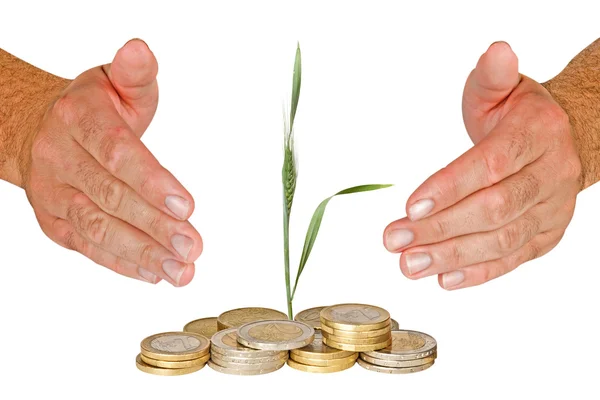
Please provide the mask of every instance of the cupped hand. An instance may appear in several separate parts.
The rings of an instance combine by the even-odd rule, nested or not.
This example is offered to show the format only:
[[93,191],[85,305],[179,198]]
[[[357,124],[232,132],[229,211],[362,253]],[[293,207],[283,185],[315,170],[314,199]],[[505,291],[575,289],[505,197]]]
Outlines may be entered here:
[[402,254],[400,258],[401,271],[409,278],[416,279],[437,275],[441,286],[449,290],[478,285],[507,273],[524,263],[547,253],[559,243],[573,215],[577,195],[581,188],[581,164],[576,149],[567,115],[542,85],[518,73],[518,59],[507,43],[497,42],[490,46],[468,78],[463,95],[463,115],[466,128],[475,145],[460,157],[427,179],[408,199],[406,209],[408,217],[391,223],[384,231],[384,244],[389,251]]
[[147,45],[141,40],[131,40],[118,51],[112,63],[88,70],[72,81],[49,107],[38,130],[34,133],[24,186],[41,227],[47,236],[62,246],[79,252],[97,263],[107,267],[122,275],[153,283],[164,279],[176,286],[185,286],[194,276],[194,262],[202,252],[202,237],[187,220],[194,210],[194,199],[178,180],[157,161],[140,139],[153,117],[158,103],[157,61]]

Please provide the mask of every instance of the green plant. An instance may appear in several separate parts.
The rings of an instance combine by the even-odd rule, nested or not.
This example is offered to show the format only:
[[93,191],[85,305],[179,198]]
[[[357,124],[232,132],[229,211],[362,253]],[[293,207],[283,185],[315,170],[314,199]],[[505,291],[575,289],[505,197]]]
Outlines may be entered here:
[[341,191],[323,200],[316,209],[311,219],[307,232],[296,276],[295,283],[292,291],[290,275],[289,236],[289,227],[291,211],[296,187],[297,175],[294,146],[294,132],[293,128],[300,94],[301,80],[301,53],[299,43],[296,52],[294,67],[290,115],[288,121],[284,114],[284,159],[282,171],[283,197],[283,220],[284,242],[284,261],[288,317],[293,320],[293,308],[292,304],[300,277],[305,267],[317,237],[326,208],[330,200],[335,196],[376,190],[393,186],[388,184],[376,184],[355,186]]

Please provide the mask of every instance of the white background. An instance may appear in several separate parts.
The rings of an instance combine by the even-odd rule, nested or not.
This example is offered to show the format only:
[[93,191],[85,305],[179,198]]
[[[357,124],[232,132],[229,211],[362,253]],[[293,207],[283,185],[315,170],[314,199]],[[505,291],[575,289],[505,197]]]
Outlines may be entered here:
[[[153,286],[119,276],[55,245],[42,234],[22,190],[0,182],[0,355],[0,398],[200,398],[217,395],[221,398],[252,398],[256,395],[291,398],[382,396],[398,398],[502,398],[541,397],[597,398],[598,356],[598,237],[600,186],[581,193],[575,216],[561,244],[548,255],[481,287],[452,292],[442,290],[434,277],[413,283],[400,274],[397,255],[388,254],[381,242],[385,225],[405,214],[405,200],[423,180],[472,146],[462,124],[460,105],[464,80],[488,45],[497,40],[508,40],[519,57],[521,72],[543,82],[558,73],[572,57],[598,37],[598,2],[433,2],[307,2],[196,2],[194,7],[178,1],[29,2],[1,0],[0,47],[45,70],[70,78],[91,67],[110,61],[116,50],[132,36],[145,39],[159,59],[160,106],[144,140],[161,162],[177,176],[194,196],[198,207],[191,220],[205,238],[205,251],[198,262],[195,280],[187,287]],[[403,327],[431,333],[439,342],[439,358],[432,370],[408,376],[385,376],[355,367],[339,374],[312,375],[285,368],[274,374],[251,378],[221,375],[208,368],[186,377],[166,378],[142,374],[133,362],[143,337],[162,331],[181,329],[186,322],[243,306],[266,306],[285,310],[281,229],[282,102],[289,102],[294,52],[297,39],[303,51],[303,82],[296,127],[300,173],[292,220],[292,262],[296,266],[308,221],[319,201],[341,189],[364,183],[396,183],[393,189],[338,198],[330,203],[318,240],[299,287],[295,310],[341,302],[366,302],[387,308]]]

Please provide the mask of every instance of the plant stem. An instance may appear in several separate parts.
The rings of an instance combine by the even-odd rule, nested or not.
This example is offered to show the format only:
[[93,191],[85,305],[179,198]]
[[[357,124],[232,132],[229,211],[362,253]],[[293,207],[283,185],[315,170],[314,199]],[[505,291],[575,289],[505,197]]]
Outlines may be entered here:
[[284,216],[283,214],[284,243],[284,252],[285,272],[286,292],[286,296],[288,312],[288,316],[291,321],[293,318],[293,314],[291,294],[290,277],[290,268],[289,245],[289,216],[288,211],[286,206],[284,204],[283,210]]

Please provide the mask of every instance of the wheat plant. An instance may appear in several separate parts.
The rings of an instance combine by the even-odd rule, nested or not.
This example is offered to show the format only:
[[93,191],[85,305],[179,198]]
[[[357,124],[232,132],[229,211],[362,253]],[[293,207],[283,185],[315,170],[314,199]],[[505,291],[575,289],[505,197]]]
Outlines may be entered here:
[[287,307],[289,319],[293,319],[293,301],[298,285],[299,279],[305,267],[317,237],[326,208],[331,199],[335,196],[376,190],[393,186],[388,184],[375,184],[355,186],[338,192],[322,201],[313,214],[306,235],[303,249],[296,274],[295,282],[292,291],[290,273],[289,240],[289,228],[290,218],[297,180],[297,172],[294,147],[294,123],[300,94],[301,80],[301,54],[299,43],[296,50],[294,66],[292,90],[291,107],[288,120],[284,111],[284,158],[282,172],[283,199],[284,261]]

